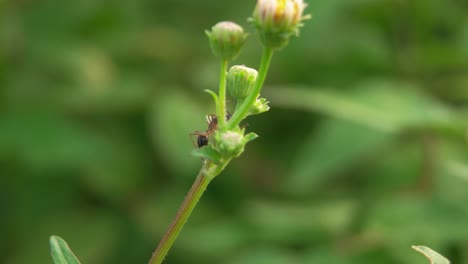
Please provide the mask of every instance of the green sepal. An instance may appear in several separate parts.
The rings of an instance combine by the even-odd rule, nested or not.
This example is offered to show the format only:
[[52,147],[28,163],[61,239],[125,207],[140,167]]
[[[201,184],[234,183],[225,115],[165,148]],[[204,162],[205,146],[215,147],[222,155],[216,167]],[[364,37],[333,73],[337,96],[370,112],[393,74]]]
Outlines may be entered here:
[[266,112],[270,109],[269,104],[268,106],[269,102],[266,98],[258,98],[251,107],[248,113],[248,115],[255,115],[260,114]]
[[244,143],[246,143],[255,139],[258,138],[258,135],[252,132],[251,132],[244,136],[244,140],[243,138]]
[[432,264],[450,264],[450,261],[435,251],[425,246],[412,246],[412,250],[413,249],[418,252],[425,256],[430,262]]
[[215,105],[218,105],[218,97],[216,93],[208,89],[206,89],[203,91],[211,95],[215,103]]
[[196,156],[201,158],[210,160],[217,164],[219,164],[221,158],[219,153],[209,145],[201,148],[196,149],[192,151],[192,155]]
[[49,242],[50,242],[50,246],[51,254],[53,261],[56,264],[80,264],[80,262],[74,254],[66,242],[61,238],[57,236],[51,236]]

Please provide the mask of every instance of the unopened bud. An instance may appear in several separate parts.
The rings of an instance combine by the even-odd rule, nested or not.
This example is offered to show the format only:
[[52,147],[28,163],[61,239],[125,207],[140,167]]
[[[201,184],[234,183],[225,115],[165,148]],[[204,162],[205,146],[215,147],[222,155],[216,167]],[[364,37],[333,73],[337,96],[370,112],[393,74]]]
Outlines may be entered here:
[[215,55],[216,56],[228,61],[232,60],[238,56],[247,36],[244,32],[242,27],[232,22],[224,21],[226,22],[220,22],[213,26],[211,31],[205,31],[209,39],[212,50]]
[[255,102],[249,111],[248,115],[254,115],[263,113],[269,110],[270,108],[268,104],[270,102],[263,98],[257,98]]
[[257,70],[247,67],[243,65],[236,65],[231,67],[228,73],[227,78],[227,89],[230,95],[234,98],[241,100],[245,99],[251,92],[252,88],[257,76]]
[[243,141],[243,134],[239,132],[229,131],[225,132],[222,133],[218,131],[216,135],[215,134],[215,139],[217,144],[217,148],[220,154],[225,157],[237,157],[243,152],[245,143]]
[[303,16],[303,12],[307,5],[301,0],[258,0],[253,14],[252,19],[260,35],[261,40],[264,45],[271,48],[278,49],[284,47],[288,42],[290,37],[298,34],[300,25],[302,26],[301,21],[310,17],[308,16]]

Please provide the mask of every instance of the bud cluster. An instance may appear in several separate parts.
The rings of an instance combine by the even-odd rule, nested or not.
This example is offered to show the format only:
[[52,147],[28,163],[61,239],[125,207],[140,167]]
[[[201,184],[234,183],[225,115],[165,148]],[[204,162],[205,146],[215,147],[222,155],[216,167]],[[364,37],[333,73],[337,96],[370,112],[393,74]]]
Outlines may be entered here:
[[[238,125],[245,117],[266,112],[270,108],[267,99],[260,97],[260,93],[273,52],[285,46],[291,37],[297,35],[304,19],[309,17],[302,14],[307,5],[301,0],[258,0],[252,16],[250,20],[254,25],[259,34],[264,50],[261,61],[259,71],[242,65],[236,65],[227,70],[228,63],[238,56],[247,36],[242,27],[233,22],[226,21],[220,22],[213,26],[211,30],[205,32],[209,39],[211,48],[215,56],[221,59],[219,95],[211,91],[207,90],[213,98],[217,107],[217,117],[211,121],[205,135],[199,135],[199,139],[206,140],[208,144],[199,144],[199,148],[194,151],[194,155],[213,162],[218,166],[224,167],[231,159],[239,156],[244,150],[246,143],[256,138],[257,134],[251,133],[245,134],[245,130]],[[237,101],[234,115],[226,115],[226,92]],[[208,137],[212,139],[208,142]]]

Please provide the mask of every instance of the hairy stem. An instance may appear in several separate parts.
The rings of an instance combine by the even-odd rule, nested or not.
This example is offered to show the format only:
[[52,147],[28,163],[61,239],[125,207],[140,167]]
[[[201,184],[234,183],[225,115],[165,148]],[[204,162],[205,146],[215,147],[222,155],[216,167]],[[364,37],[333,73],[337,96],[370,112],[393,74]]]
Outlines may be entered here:
[[260,93],[262,87],[267,74],[268,70],[273,54],[273,49],[269,48],[264,48],[259,69],[258,71],[258,75],[254,84],[253,90],[243,102],[237,109],[229,121],[227,125],[227,129],[230,130],[237,126],[247,115],[251,107],[255,102]]
[[226,127],[226,74],[227,70],[228,62],[227,60],[222,60],[221,62],[220,73],[219,94],[219,98],[217,114],[218,118],[218,126],[220,130],[224,131]]
[[[213,172],[213,166],[211,162],[205,162],[183,202],[176,215],[152,256],[148,264],[158,264],[162,263],[169,250],[184,226],[192,212],[208,185],[215,175],[213,174],[218,174],[222,170],[215,168]],[[207,175],[209,171],[212,171],[211,175]]]

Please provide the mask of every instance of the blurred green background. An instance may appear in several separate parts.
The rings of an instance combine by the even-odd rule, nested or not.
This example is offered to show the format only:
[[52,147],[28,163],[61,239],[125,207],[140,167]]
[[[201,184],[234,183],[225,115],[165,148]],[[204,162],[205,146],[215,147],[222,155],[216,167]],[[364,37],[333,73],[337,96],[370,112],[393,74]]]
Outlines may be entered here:
[[[410,249],[410,245],[423,244],[433,248],[457,263],[468,263],[468,152],[467,143],[468,97],[468,2],[463,0],[313,0],[306,11],[314,16],[287,48],[275,55],[263,94],[271,101],[272,109],[266,114],[249,118],[247,129],[261,135],[211,185],[164,263],[290,264],[309,263],[339,264],[344,263],[426,263],[425,259]],[[200,166],[200,160],[189,155],[193,147],[187,133],[206,128],[204,115],[215,112],[212,100],[202,90],[217,87],[218,63],[211,53],[204,31],[220,20],[234,20],[252,32],[242,55],[234,63],[257,67],[262,47],[246,21],[255,4],[254,0],[225,1],[97,0],[66,1],[54,0],[11,0],[0,3],[0,264],[50,263],[48,237],[53,234],[63,236],[83,263],[146,263],[190,186]]]

